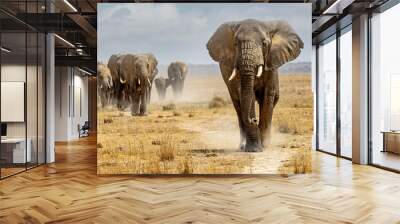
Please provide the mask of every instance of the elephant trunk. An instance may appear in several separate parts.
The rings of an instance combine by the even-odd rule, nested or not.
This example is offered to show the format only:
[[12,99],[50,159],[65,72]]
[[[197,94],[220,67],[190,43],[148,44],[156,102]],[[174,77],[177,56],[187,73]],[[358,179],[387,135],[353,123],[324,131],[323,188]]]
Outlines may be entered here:
[[147,88],[146,94],[147,102],[145,103],[149,104],[151,99],[152,82],[148,79],[149,84]]
[[243,121],[246,134],[246,142],[245,151],[259,151],[261,147],[260,133],[258,128],[257,121],[255,115],[255,103],[254,84],[258,65],[255,52],[258,50],[256,45],[252,42],[244,42],[240,44],[240,49],[238,60],[238,68],[240,76],[240,84],[241,90],[240,95],[241,117]]

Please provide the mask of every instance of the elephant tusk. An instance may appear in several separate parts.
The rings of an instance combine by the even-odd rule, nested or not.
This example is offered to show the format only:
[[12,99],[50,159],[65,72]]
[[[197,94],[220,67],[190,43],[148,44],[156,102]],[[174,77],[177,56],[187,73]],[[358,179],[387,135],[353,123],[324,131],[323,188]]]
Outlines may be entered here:
[[147,80],[150,86],[151,86],[151,83],[148,77]]
[[235,70],[233,70],[231,75],[229,79],[229,81],[230,81],[235,78],[235,77],[237,73],[236,68],[233,69]]
[[138,83],[139,87],[141,83],[139,78],[138,80],[137,78]]
[[258,68],[257,75],[256,74],[257,78],[261,77],[263,71],[263,67],[261,64]]
[[120,77],[120,82],[123,84],[127,83],[126,82],[126,80],[124,80],[121,78]]

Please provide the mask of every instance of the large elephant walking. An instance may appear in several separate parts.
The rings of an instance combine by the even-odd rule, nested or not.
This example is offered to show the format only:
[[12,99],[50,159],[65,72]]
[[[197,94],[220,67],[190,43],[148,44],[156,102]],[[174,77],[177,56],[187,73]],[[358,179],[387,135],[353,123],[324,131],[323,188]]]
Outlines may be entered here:
[[[230,22],[222,24],[216,31],[207,43],[207,48],[211,57],[219,63],[223,79],[227,86],[237,114],[238,118],[241,135],[241,141],[240,148],[251,152],[260,151],[269,144],[271,137],[271,126],[273,110],[279,99],[279,91],[278,68],[282,65],[296,58],[300,53],[303,46],[303,42],[288,23],[283,21],[261,21],[250,19],[237,22]],[[259,105],[259,121],[257,121],[255,109],[255,100]]]
[[178,61],[176,62],[172,62],[168,67],[168,77],[173,90],[174,96],[175,98],[179,98],[181,96],[184,86],[185,79],[187,74],[188,74],[188,67],[184,62],[180,62]]
[[158,63],[154,55],[149,53],[143,54],[129,54],[125,55],[121,58],[119,72],[119,80],[121,84],[126,86],[126,93],[129,97],[131,105],[131,114],[135,116],[136,115],[142,116],[147,114],[147,105],[150,101],[151,91],[153,81],[158,72],[157,67]]
[[129,103],[129,97],[127,94],[127,85],[123,83],[121,83],[120,79],[121,75],[121,71],[120,71],[122,59],[126,56],[125,55],[119,54],[115,54],[110,57],[107,65],[110,70],[111,75],[114,86],[113,89],[113,94],[112,92],[113,97],[116,102],[118,109],[122,109],[126,108]]
[[102,107],[104,107],[110,104],[111,104],[112,95],[113,89],[113,82],[110,70],[109,69],[106,65],[99,63],[97,65],[98,80],[97,83],[97,88],[101,103]]

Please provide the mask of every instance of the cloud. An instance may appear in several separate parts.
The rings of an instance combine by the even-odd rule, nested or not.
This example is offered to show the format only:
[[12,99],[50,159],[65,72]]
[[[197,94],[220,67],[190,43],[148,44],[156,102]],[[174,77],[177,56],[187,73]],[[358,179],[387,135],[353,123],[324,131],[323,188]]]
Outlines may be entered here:
[[183,60],[189,63],[198,64],[214,63],[209,56],[205,46],[208,40],[218,26],[224,22],[253,18],[262,20],[281,19],[287,20],[299,34],[306,46],[298,60],[303,61],[309,61],[311,57],[311,8],[305,4],[297,5],[282,4],[165,4],[101,3],[98,7],[98,55],[100,61],[107,61],[111,54],[127,52],[137,53],[142,52],[151,52],[155,54],[161,64],[167,64],[175,60]]

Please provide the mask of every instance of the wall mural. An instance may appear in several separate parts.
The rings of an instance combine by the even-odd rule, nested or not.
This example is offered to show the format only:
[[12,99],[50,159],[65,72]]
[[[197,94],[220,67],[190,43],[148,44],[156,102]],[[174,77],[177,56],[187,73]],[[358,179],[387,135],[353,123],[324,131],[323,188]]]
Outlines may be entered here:
[[145,4],[103,3],[98,5],[98,133],[97,142],[98,174],[287,174],[311,172],[311,151],[313,123],[313,100],[311,86],[311,4],[275,4],[259,3],[237,4]]

